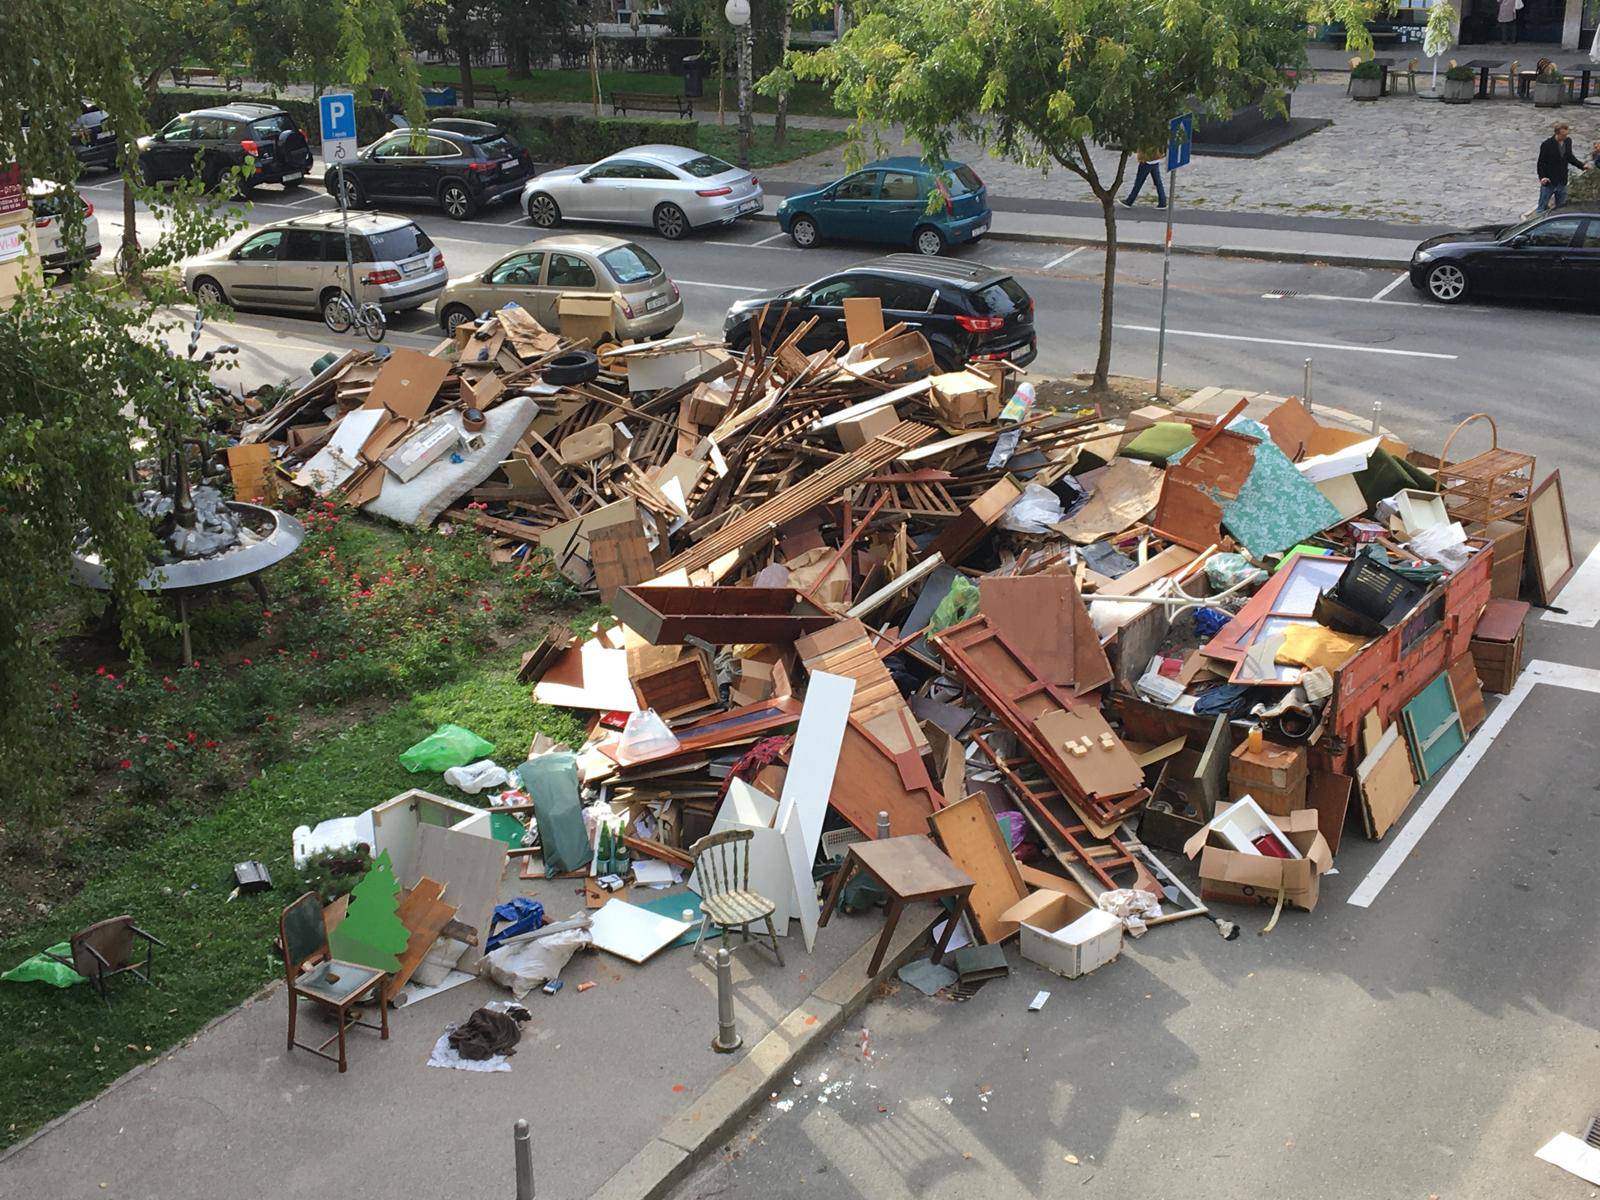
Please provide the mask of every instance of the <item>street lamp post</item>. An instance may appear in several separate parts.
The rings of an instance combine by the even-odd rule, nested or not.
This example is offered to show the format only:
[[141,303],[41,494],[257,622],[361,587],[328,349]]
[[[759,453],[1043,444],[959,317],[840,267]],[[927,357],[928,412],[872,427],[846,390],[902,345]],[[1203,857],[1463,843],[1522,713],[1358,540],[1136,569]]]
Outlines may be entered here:
[[747,170],[750,165],[750,154],[753,131],[752,94],[752,50],[753,28],[751,24],[751,6],[749,0],[727,0],[724,10],[725,17],[735,30],[738,77],[739,166]]

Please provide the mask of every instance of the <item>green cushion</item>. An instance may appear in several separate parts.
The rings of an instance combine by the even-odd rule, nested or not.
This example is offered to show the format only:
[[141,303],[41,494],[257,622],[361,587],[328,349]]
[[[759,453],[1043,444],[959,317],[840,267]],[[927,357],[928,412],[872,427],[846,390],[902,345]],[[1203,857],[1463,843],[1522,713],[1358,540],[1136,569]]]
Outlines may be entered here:
[[1193,444],[1196,439],[1192,427],[1185,422],[1157,422],[1138,433],[1134,438],[1121,452],[1123,456],[1155,463],[1164,463]]

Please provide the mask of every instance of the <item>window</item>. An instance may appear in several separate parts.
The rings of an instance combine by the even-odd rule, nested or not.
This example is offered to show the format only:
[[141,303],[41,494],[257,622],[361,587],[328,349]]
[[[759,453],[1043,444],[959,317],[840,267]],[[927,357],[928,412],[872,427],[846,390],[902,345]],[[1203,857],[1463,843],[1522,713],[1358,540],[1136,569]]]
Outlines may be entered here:
[[166,125],[161,132],[161,138],[165,141],[191,141],[195,139],[195,124],[188,116],[180,116],[175,118]]
[[493,136],[480,139],[476,144],[481,152],[486,156],[491,159],[515,155],[521,147],[508,135],[498,134]]
[[927,312],[933,300],[934,290],[931,286],[906,280],[886,279],[878,293],[884,309],[920,313]]
[[592,288],[596,286],[596,277],[592,268],[586,261],[573,255],[556,253],[550,256],[547,274],[547,285],[552,287],[569,288]]
[[709,178],[736,170],[731,164],[709,155],[701,155],[678,166],[680,170],[696,178]]
[[834,199],[840,200],[859,199],[870,199],[875,196],[877,185],[877,172],[861,172],[843,179],[835,188]]
[[431,136],[426,139],[424,153],[427,157],[436,158],[458,157],[464,155],[460,145],[449,140]]
[[1575,217],[1562,217],[1543,222],[1526,230],[1527,244],[1531,246],[1562,247],[1570,246],[1579,227],[1580,219]]
[[336,254],[331,253],[331,248],[326,245],[328,238],[321,230],[291,229],[286,231],[281,257],[286,261],[309,262],[343,260],[342,238]]
[[1581,248],[1593,250],[1600,250],[1600,218],[1591,218],[1587,223],[1585,233],[1578,244]]
[[285,112],[273,116],[257,119],[250,124],[254,137],[265,140],[273,140],[279,135],[298,131],[292,120]]
[[284,230],[272,230],[251,237],[239,247],[235,257],[240,261],[272,261],[278,258],[280,244],[284,237]]
[[[371,257],[363,259],[358,257],[358,261],[403,261],[433,249],[433,244],[426,233],[415,225],[409,223],[395,229],[367,235],[362,241]],[[358,256],[361,247],[358,242]]]
[[542,252],[533,252],[513,255],[504,260],[490,270],[488,277],[489,283],[528,286],[537,285],[544,256]]
[[404,134],[394,135],[376,145],[371,152],[374,158],[387,160],[410,156],[410,134]]
[[897,171],[885,171],[882,176],[879,195],[882,200],[913,201],[921,198],[921,190],[918,178],[909,172]]
[[240,141],[247,137],[244,126],[228,118],[212,117],[196,118],[196,138],[200,140],[215,141]]
[[977,191],[983,187],[982,179],[968,166],[963,164],[955,169],[947,186],[952,196],[958,196]]
[[641,247],[631,243],[606,252],[599,257],[615,281],[625,285],[649,279],[661,273],[662,269],[658,261]]
[[988,315],[1003,315],[1028,306],[1030,299],[1026,291],[1012,279],[1006,278],[982,289],[973,295],[974,308],[978,313]]
[[611,180],[627,179],[636,177],[636,173],[641,164],[632,161],[621,160],[604,163],[590,172],[590,177],[594,179]]
[[824,283],[811,294],[809,303],[816,307],[840,307],[846,298],[880,295],[887,282],[879,277],[860,275],[854,275]]

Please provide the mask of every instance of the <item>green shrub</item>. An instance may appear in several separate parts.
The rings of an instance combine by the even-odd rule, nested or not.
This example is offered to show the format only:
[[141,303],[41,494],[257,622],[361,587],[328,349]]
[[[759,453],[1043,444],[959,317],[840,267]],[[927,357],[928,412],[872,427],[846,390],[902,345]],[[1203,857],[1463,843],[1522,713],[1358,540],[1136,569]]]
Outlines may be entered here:
[[1475,76],[1473,69],[1462,65],[1454,65],[1447,69],[1444,76],[1447,80],[1455,82],[1471,82]]
[[1368,60],[1360,63],[1351,70],[1351,79],[1356,80],[1379,80],[1382,76],[1381,66],[1374,61]]
[[1581,173],[1574,173],[1569,188],[1569,202],[1577,204],[1600,203],[1600,169],[1592,169]]
[[505,128],[527,148],[536,160],[560,164],[591,162],[638,144],[665,143],[699,149],[699,123],[695,121],[589,117],[576,115],[547,115],[504,110],[448,108],[431,109],[429,115],[459,117],[485,121]]

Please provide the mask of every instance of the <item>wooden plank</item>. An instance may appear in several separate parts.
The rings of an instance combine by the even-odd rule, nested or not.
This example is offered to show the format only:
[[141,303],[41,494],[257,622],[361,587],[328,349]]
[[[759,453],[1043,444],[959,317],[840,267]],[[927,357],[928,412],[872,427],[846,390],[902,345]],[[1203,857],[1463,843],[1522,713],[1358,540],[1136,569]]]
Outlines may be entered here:
[[[891,835],[926,834],[928,816],[939,808],[943,801],[923,767],[921,779],[908,783],[901,767],[915,767],[910,761],[902,765],[887,748],[853,719],[846,724],[829,797],[829,805],[868,838],[876,837],[877,813],[888,812]],[[798,760],[788,777],[801,772]]]
[[1000,915],[1028,893],[1012,853],[985,795],[979,792],[932,814],[927,818],[937,840],[951,861],[974,880],[975,886],[968,900],[979,939],[988,944],[1002,941],[1019,931],[1019,923],[1000,920]]
[[655,576],[656,570],[641,519],[636,515],[632,520],[591,530],[589,534],[590,561],[601,602],[609,605],[620,587],[644,582]]
[[816,670],[811,675],[790,760],[798,766],[785,775],[775,827],[786,831],[792,819],[797,819],[806,850],[814,861],[835,780],[839,758],[856,686],[855,679]]
[[1071,711],[1057,710],[1035,718],[1034,727],[1055,751],[1083,794],[1092,797],[1115,797],[1135,791],[1143,786],[1143,771],[1132,753],[1095,708],[1084,707]]
[[1463,734],[1470,735],[1485,719],[1485,707],[1481,683],[1473,657],[1470,653],[1458,657],[1449,667],[1451,686],[1457,702]]
[[424,876],[401,899],[395,913],[410,933],[405,952],[400,956],[399,967],[389,975],[383,986],[383,998],[386,1003],[405,985],[439,937],[445,925],[454,919],[458,909],[442,900],[446,885]]
[[1307,805],[1317,811],[1319,831],[1328,845],[1330,853],[1337,855],[1354,783],[1350,776],[1313,769],[1309,775],[1307,785]]

